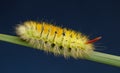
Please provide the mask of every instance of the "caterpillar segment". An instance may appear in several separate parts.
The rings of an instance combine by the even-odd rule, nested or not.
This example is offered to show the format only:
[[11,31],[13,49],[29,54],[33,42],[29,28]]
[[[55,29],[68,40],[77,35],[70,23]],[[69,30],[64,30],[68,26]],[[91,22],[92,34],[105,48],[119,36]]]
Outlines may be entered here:
[[68,57],[72,57],[77,59],[79,57],[84,58],[85,56],[89,56],[92,51],[93,53],[94,49],[94,45],[93,43],[101,39],[101,37],[98,37],[92,40],[89,40],[87,36],[82,34],[81,32],[76,32],[76,31],[65,28],[63,28],[56,26],[53,25],[45,22],[26,21],[21,24],[20,24],[16,27],[16,31],[17,35],[19,35],[21,39],[25,40],[27,42],[33,46],[33,48],[38,48],[36,49],[44,50],[46,52],[51,52],[55,54],[53,55],[62,55],[66,58]]

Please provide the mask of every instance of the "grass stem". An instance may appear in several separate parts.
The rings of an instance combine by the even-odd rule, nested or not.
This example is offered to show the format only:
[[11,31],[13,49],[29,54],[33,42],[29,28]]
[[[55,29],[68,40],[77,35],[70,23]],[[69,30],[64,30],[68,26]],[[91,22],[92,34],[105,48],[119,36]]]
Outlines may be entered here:
[[[86,60],[89,60],[101,63],[106,64],[113,66],[120,67],[120,56],[117,56],[104,53],[94,51],[91,55],[85,57]],[[23,41],[18,37],[17,36],[13,36],[4,34],[0,34],[0,41],[3,41],[11,43],[20,45],[29,47],[33,47],[27,43],[28,42]]]

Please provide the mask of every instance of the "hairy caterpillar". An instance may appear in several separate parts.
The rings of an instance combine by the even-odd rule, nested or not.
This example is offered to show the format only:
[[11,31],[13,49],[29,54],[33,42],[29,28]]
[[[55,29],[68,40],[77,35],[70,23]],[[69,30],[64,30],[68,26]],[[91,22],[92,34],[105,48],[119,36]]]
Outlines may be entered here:
[[80,57],[83,58],[84,58],[84,56],[88,55],[92,52],[94,51],[94,45],[92,43],[100,39],[102,37],[98,37],[92,40],[89,40],[88,37],[79,32],[74,31],[69,29],[58,27],[48,23],[44,22],[27,21],[21,24],[16,27],[16,31],[17,35],[19,35],[21,39],[22,39],[29,43],[34,47],[38,49],[43,50],[47,52],[51,52],[55,54],[56,55],[63,55],[65,57],[71,57],[69,56],[76,58]]

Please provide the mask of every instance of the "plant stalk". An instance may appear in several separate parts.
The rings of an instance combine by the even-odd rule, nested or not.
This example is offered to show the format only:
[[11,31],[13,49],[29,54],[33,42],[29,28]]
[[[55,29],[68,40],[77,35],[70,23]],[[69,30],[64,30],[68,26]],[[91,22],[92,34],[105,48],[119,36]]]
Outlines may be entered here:
[[[90,54],[90,55],[85,57],[86,60],[89,60],[101,63],[106,64],[113,66],[120,67],[120,56],[117,56],[104,53],[94,51],[94,52]],[[29,47],[33,47],[31,45],[24,41],[19,38],[20,37],[3,34],[0,34],[0,41],[3,41],[11,43],[20,45]]]

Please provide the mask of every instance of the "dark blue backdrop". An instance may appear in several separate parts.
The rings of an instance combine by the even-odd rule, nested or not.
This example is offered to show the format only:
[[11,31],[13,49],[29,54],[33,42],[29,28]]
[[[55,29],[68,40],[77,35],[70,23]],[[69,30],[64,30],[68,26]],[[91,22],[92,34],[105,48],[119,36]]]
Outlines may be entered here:
[[[0,33],[10,34],[11,35],[15,35],[15,33],[14,29],[16,25],[17,24],[23,22],[27,20],[46,21],[58,25],[76,30],[76,31],[80,31],[86,34],[91,36],[91,38],[93,38],[97,36],[103,36],[102,40],[101,40],[95,44],[98,46],[95,50],[99,51],[116,55],[120,55],[120,27],[120,7],[119,2],[117,2],[110,0],[80,0],[76,1],[74,0],[72,1],[68,0],[60,1],[56,0],[54,1],[50,0],[46,1],[38,0],[2,0],[0,3]],[[120,69],[118,68],[102,64],[84,60],[76,60],[72,58],[68,59],[69,60],[62,58],[64,57],[58,57],[54,56],[51,54],[47,54],[41,51],[40,51],[30,48],[3,42],[0,41],[0,73],[120,73]]]

